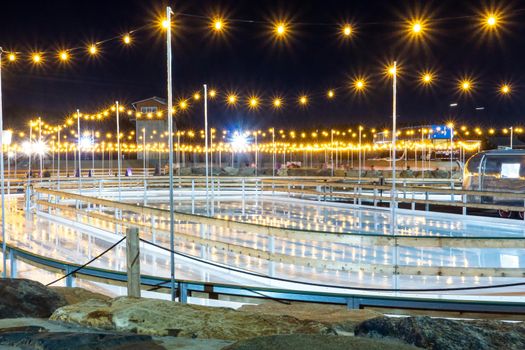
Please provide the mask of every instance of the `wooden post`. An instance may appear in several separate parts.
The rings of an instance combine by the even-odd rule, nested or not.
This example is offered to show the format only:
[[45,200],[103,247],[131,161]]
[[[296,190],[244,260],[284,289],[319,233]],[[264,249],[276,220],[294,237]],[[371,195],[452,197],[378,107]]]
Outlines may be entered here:
[[139,235],[138,228],[133,227],[126,230],[126,248],[127,270],[127,288],[129,297],[135,297],[140,298],[140,262],[139,239]]

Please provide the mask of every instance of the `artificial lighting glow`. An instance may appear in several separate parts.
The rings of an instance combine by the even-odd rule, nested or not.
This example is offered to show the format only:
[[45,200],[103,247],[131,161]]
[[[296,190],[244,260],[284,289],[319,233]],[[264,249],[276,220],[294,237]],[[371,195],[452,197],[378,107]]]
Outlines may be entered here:
[[353,87],[354,91],[358,92],[363,91],[366,87],[366,80],[363,78],[355,78],[353,82]]
[[200,97],[200,93],[196,92],[193,96],[194,100],[199,100],[201,96]]
[[335,96],[335,92],[333,90],[329,90],[327,93],[328,98],[330,98],[330,99],[334,97]]
[[225,27],[225,23],[223,19],[219,17],[215,17],[212,22],[211,26],[212,28],[215,32],[219,32],[223,31]]
[[70,56],[68,52],[66,51],[62,51],[59,53],[59,57],[61,61],[66,61],[68,60]]
[[502,84],[504,85],[501,85],[500,89],[500,93],[504,95],[510,94],[511,90],[511,89],[510,85],[506,84]]
[[212,89],[209,91],[209,97],[213,99],[214,98],[215,98],[217,93],[216,90]]
[[185,110],[188,106],[188,105],[187,101],[184,100],[179,102],[179,107],[181,110]]
[[80,139],[80,147],[84,149],[87,149],[93,146],[94,145],[94,141],[92,138],[92,137],[85,135],[87,136],[82,136]]
[[258,108],[260,103],[259,98],[255,96],[250,96],[248,100],[248,107],[251,109],[256,109]]
[[301,96],[300,95],[299,102],[300,104],[304,106],[307,105],[308,101],[308,97],[305,95]]
[[426,71],[422,73],[421,72],[420,80],[423,85],[429,85],[433,83],[434,79],[434,74],[430,71]]
[[235,94],[229,94],[227,98],[227,103],[232,106],[236,104],[238,99],[237,95]]
[[123,36],[123,40],[124,44],[128,44],[127,45],[131,43],[131,36],[128,34],[127,34]]
[[398,70],[396,69],[398,68],[393,65],[387,67],[387,74],[391,76],[392,76],[396,75]]
[[352,35],[353,31],[353,29],[351,25],[347,24],[342,27],[342,32],[343,36],[348,37],[350,37]]
[[246,148],[249,144],[247,136],[244,135],[244,133],[235,132],[232,138],[231,142],[231,146],[234,150],[238,151],[246,149]]
[[93,44],[89,46],[88,51],[91,55],[96,55],[98,53],[98,49],[96,45],[94,44]]
[[169,20],[165,19],[164,18],[161,22],[161,27],[164,29],[168,29],[170,26]]
[[422,24],[420,22],[416,22],[412,24],[412,32],[417,34],[421,33],[421,32],[423,28],[422,29]]
[[280,108],[282,105],[282,99],[278,97],[273,100],[273,107],[276,108]]
[[281,22],[274,23],[274,34],[279,38],[284,38],[286,35],[288,31],[288,24],[285,22]]
[[459,86],[460,90],[464,92],[467,92],[471,90],[472,88],[473,83],[472,82],[470,79],[464,79],[460,81]]
[[14,62],[16,59],[16,55],[14,53],[10,53],[8,56],[8,60],[11,62]]
[[32,54],[31,58],[33,62],[33,63],[37,64],[42,62],[42,56],[40,54],[36,53]]

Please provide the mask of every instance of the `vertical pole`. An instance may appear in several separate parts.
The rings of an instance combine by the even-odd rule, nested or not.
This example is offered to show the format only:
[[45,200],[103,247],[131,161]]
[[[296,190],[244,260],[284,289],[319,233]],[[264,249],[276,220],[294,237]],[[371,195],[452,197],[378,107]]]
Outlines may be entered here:
[[173,132],[172,99],[172,51],[171,42],[171,16],[172,12],[169,6],[166,9],[167,33],[166,37],[167,55],[167,93],[168,113],[167,111],[168,121],[169,161],[169,199],[170,221],[170,267],[171,289],[171,300],[175,301],[175,272],[174,249],[174,204],[173,181]]
[[61,127],[58,127],[57,135],[58,137],[58,147],[57,166],[57,182],[58,190],[60,190],[60,153],[61,139],[60,141],[61,134],[60,136]]
[[275,177],[276,157],[276,153],[275,136],[275,128],[272,128],[272,143],[273,147],[272,164],[272,177]]
[[93,128],[91,134],[91,138],[92,156],[92,166],[91,173],[92,171],[92,176],[94,176],[95,162],[95,134]]
[[255,131],[255,176],[258,176],[258,160],[259,156],[258,151],[258,133],[259,132]]
[[331,160],[331,175],[333,178],[334,174],[334,153],[333,155],[334,147],[334,141],[333,139],[334,131],[335,130],[331,129],[331,156],[330,154]]
[[146,190],[147,192],[146,185],[146,175],[147,177],[146,170],[146,142],[145,144],[146,136],[146,132],[145,128],[142,129],[143,147],[143,205],[146,205]]
[[28,179],[26,193],[26,213],[29,213],[30,209],[31,185],[31,174],[32,168],[31,170],[32,162],[32,150],[33,152],[32,135],[33,123],[31,120],[30,124],[29,139],[28,161]]
[[359,130],[358,135],[359,133],[359,138],[358,143],[359,141],[358,150],[358,164],[359,162],[358,177],[359,183],[361,182],[362,170],[362,152],[361,148],[362,134],[362,128],[363,127],[359,126]]
[[206,186],[205,190],[206,194],[206,210],[208,216],[209,214],[209,175],[208,170],[209,166],[209,162],[208,139],[208,107],[207,102],[208,98],[207,89],[207,84],[203,84],[204,92],[204,116],[205,138],[205,178]]
[[118,160],[117,158],[118,177],[117,175],[118,181],[118,200],[121,201],[121,161],[122,155],[121,157],[120,137],[120,133],[119,112],[119,102],[117,101],[115,102],[116,106],[116,116],[117,136],[116,134],[117,140],[117,154]]
[[3,273],[2,274],[3,278],[7,278],[7,255],[5,229],[5,199],[4,176],[4,162],[3,139],[3,117],[2,94],[2,88],[1,84],[2,76],[2,55],[3,51],[0,46],[0,160],[1,158],[0,166],[0,170],[1,206],[1,218],[2,240],[3,269]]
[[139,239],[139,235],[138,228],[132,227],[127,229],[126,234],[126,244],[127,278],[127,293],[128,297],[133,297],[140,298],[141,294],[140,287],[140,262]]
[[513,127],[510,127],[510,149],[513,149]]
[[[42,180],[43,174],[43,150],[39,150],[39,167],[40,173],[39,175]],[[42,124],[41,117],[39,117],[39,146],[43,145],[42,144]]]
[[[453,182],[453,148],[454,150],[453,143],[453,134],[454,136],[453,126],[451,125],[449,126],[450,130],[450,180],[451,188],[452,190],[454,185]],[[452,193],[452,197],[453,199],[453,195]]]
[[79,183],[78,181],[79,189],[79,195],[80,193],[82,184],[81,181],[82,174],[81,171],[81,143],[80,136],[81,138],[80,131],[80,116],[79,109],[77,109],[77,138],[78,158],[78,169]]
[[[396,205],[397,207],[396,198],[396,154],[397,146],[396,148],[397,138],[397,63],[398,62],[394,61],[393,72],[393,99],[392,104],[393,108],[392,121],[392,153],[393,157],[392,168],[392,183],[391,204],[390,202],[391,210],[391,233],[394,237],[396,233],[395,229],[397,224],[396,219]],[[398,289],[398,278],[397,274],[398,258],[398,254],[397,239],[395,239],[394,256],[393,258],[395,270],[394,271],[394,289]]]

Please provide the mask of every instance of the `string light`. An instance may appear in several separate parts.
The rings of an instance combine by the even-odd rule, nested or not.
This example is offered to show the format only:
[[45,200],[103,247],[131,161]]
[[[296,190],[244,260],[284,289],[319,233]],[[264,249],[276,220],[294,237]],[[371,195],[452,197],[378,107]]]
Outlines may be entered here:
[[305,95],[303,95],[299,97],[299,101],[300,105],[305,106],[308,104],[308,97]]
[[232,106],[236,105],[238,98],[236,94],[232,93],[228,95],[227,100],[228,105]]
[[281,107],[282,107],[282,99],[279,97],[277,97],[273,99],[273,107],[277,109]]
[[429,85],[433,83],[434,79],[434,74],[430,71],[426,71],[422,73],[421,74],[421,83],[424,85]]
[[335,94],[333,90],[329,90],[327,93],[327,97],[330,99],[334,98]]
[[41,54],[37,53],[33,53],[31,57],[32,62],[36,64],[38,64],[42,62],[42,58]]
[[259,98],[257,96],[253,96],[253,95],[249,97],[248,101],[248,105],[249,109],[255,110],[253,109],[258,109],[259,105]]
[[196,92],[196,94],[195,92],[193,96],[194,100],[198,101],[196,100],[200,100],[200,93]]
[[220,17],[216,17],[212,20],[211,27],[215,32],[221,32],[224,30],[225,26],[225,20]]
[[351,25],[350,24],[346,24],[342,27],[341,31],[343,36],[346,37],[350,37],[353,33],[353,29]]
[[90,55],[96,55],[98,53],[98,49],[96,45],[97,44],[91,44],[90,46],[89,44],[88,51]]
[[131,36],[128,34],[127,34],[123,36],[123,40],[124,44],[129,45],[131,42]]
[[215,89],[211,89],[209,92],[209,97],[212,99],[216,97],[217,93]]
[[280,21],[275,23],[274,24],[274,32],[277,38],[284,38],[287,34],[289,25],[285,22],[284,21]]
[[69,53],[66,51],[61,51],[58,56],[60,60],[65,62],[66,61],[70,58]]
[[500,88],[500,93],[503,95],[507,95],[511,93],[511,89],[510,85],[506,84],[502,84]]
[[366,80],[363,78],[355,78],[353,82],[353,87],[354,91],[359,92],[361,92],[365,90],[366,86]]
[[466,78],[461,80],[460,79],[459,86],[460,91],[465,92],[465,93],[471,91],[472,87],[473,87],[473,83],[471,79]]
[[15,54],[14,53],[10,53],[8,56],[8,60],[11,62],[12,62],[16,61],[16,57],[17,58]]
[[181,100],[179,103],[179,108],[182,110],[184,110],[188,108],[188,104],[186,100]]

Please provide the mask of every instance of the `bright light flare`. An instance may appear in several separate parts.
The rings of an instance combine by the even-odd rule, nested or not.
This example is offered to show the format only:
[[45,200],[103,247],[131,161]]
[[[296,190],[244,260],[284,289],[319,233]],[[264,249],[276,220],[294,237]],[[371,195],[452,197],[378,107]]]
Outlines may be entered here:
[[258,109],[260,106],[260,98],[254,95],[253,95],[248,98],[248,108],[252,110]]
[[244,133],[235,132],[231,140],[231,145],[232,149],[236,151],[240,151],[244,150],[248,147],[249,143],[248,137],[244,135]]
[[217,16],[215,16],[212,20],[210,24],[211,29],[215,32],[219,33],[225,30],[226,24],[225,20],[221,17]]
[[435,74],[431,71],[425,71],[420,74],[420,84],[428,86],[433,84],[435,80]]
[[184,110],[188,108],[188,102],[185,100],[183,100],[179,102],[179,108],[182,110]]
[[88,52],[89,54],[94,56],[95,55],[98,53],[98,46],[97,48],[96,44],[90,44],[88,48]]
[[211,89],[208,94],[211,99],[215,98],[217,94],[217,91],[215,89]]
[[353,28],[350,24],[346,24],[342,26],[341,31],[342,35],[345,37],[351,37],[353,33]]
[[307,105],[309,101],[308,96],[304,95],[303,95],[299,97],[299,103],[301,106],[305,106]]
[[41,54],[37,53],[33,53],[31,56],[31,59],[34,64],[38,64],[42,63],[43,59]]
[[352,87],[355,93],[356,92],[364,92],[367,86],[367,83],[364,77],[358,77],[354,79],[352,83]]
[[334,98],[335,97],[335,93],[334,90],[329,90],[327,93],[327,97],[330,99]]
[[196,92],[195,94],[194,92],[193,99],[197,101],[200,100],[201,96],[199,92]]
[[67,51],[63,50],[64,51],[60,51],[58,55],[59,59],[63,62],[65,62],[69,60],[70,56],[70,55]]
[[9,55],[8,53],[8,59],[11,63],[12,62],[16,61],[17,58],[15,54],[14,53],[10,53]]
[[275,97],[273,100],[272,104],[275,109],[278,109],[282,107],[283,103],[282,98],[278,97]]
[[229,93],[231,94],[228,94],[226,101],[229,106],[234,106],[236,105],[238,101],[238,97],[237,94],[233,93]]
[[500,94],[503,95],[509,95],[511,93],[511,89],[512,90],[510,85],[505,83],[500,86]]
[[124,35],[122,39],[124,44],[128,45],[131,44],[132,39],[131,38],[130,34],[125,34],[127,35]]

